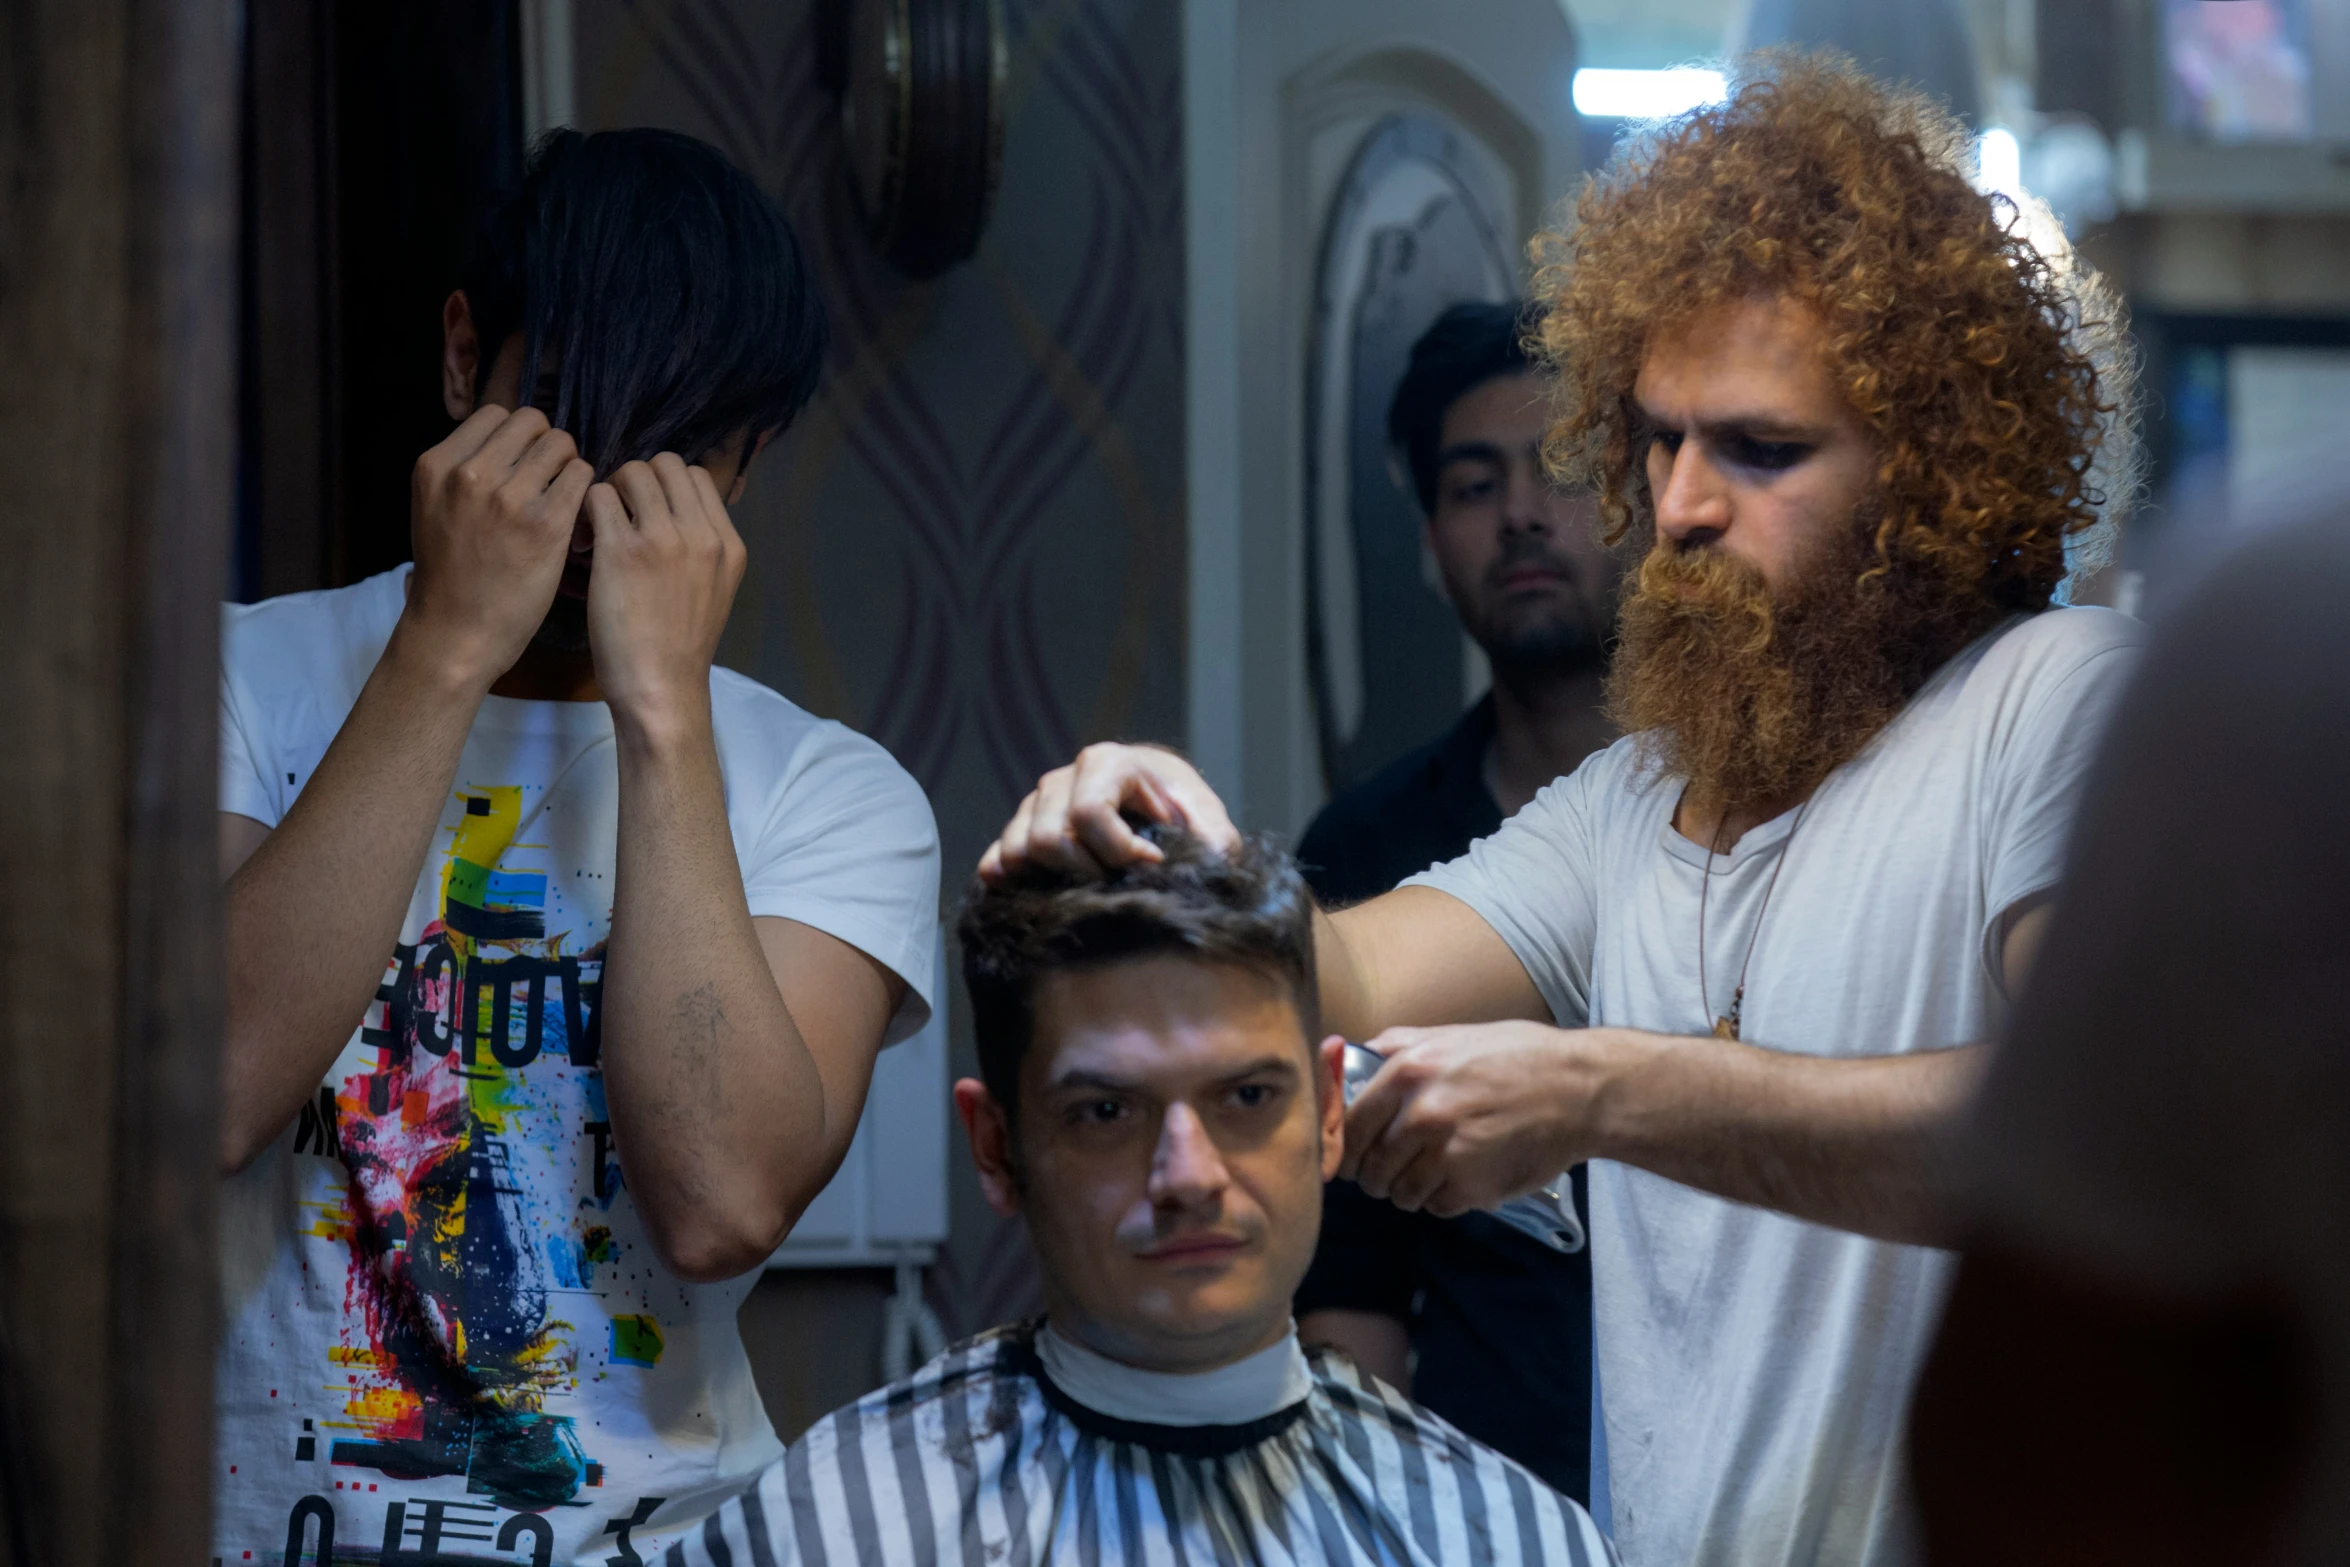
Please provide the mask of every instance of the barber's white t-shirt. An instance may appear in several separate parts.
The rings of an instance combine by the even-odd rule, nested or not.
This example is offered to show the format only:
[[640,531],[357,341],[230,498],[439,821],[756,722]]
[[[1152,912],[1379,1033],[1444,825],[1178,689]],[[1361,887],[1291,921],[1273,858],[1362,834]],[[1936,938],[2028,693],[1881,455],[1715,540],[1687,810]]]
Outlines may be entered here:
[[[1741,1034],[1757,1046],[1826,1057],[1896,1054],[1989,1040],[2005,1009],[1997,962],[2006,923],[2053,888],[2084,771],[2140,638],[2135,623],[2108,611],[2074,607],[2016,619],[1956,656],[1858,757],[1829,777],[1805,809],[1757,826],[1712,864],[1703,991],[1696,958],[1701,881],[1709,855],[1670,824],[1683,781],[1643,766],[1633,737],[1593,757],[1459,859],[1412,879],[1467,902],[1511,945],[1561,1026],[1606,1025],[1703,1036],[1728,1009],[1752,937]],[[1598,1357],[1616,1538],[1630,1567],[1857,1567],[1912,1559],[1901,1437],[1911,1386],[1936,1320],[1949,1260],[1940,1252],[1877,1242],[1718,1198],[1629,1166],[1595,1160],[1589,1186]]]
[[[601,968],[610,927],[618,794],[611,716],[606,705],[491,698],[476,720],[376,998],[298,1120],[223,1193],[224,1335],[218,1362],[215,1553],[222,1564],[370,1560],[635,1561],[629,1530],[690,1521],[779,1454],[735,1325],[756,1273],[712,1285],[683,1282],[661,1266],[631,1201],[600,1073]],[[751,915],[799,920],[858,947],[909,987],[888,1037],[913,1033],[932,1008],[939,863],[934,821],[920,788],[879,746],[736,674],[714,669],[710,689],[727,812]],[[407,567],[340,589],[225,610],[219,807],[275,827],[307,782],[348,714],[401,613]]]

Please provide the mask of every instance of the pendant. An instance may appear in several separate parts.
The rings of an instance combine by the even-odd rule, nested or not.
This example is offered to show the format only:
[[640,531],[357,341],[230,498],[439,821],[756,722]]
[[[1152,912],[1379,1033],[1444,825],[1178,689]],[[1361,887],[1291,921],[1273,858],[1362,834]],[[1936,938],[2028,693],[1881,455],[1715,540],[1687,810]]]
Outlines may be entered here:
[[1734,993],[1731,1008],[1726,1015],[1717,1016],[1713,1029],[1714,1036],[1719,1039],[1734,1042],[1740,1039],[1740,1028],[1742,1020],[1743,987],[1741,984]]
[[1738,1037],[1737,1023],[1729,1016],[1717,1016],[1712,1031],[1715,1038],[1727,1041],[1736,1041]]

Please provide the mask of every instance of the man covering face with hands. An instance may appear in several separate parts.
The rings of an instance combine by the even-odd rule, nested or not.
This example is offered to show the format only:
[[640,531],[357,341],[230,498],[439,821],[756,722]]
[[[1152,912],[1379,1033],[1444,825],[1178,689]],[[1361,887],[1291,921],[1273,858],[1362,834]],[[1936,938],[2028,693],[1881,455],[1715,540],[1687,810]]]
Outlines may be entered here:
[[876,1051],[927,1017],[936,930],[936,833],[920,790],[877,746],[712,663],[746,559],[728,511],[756,454],[804,405],[822,362],[823,326],[794,238],[770,202],[708,146],[670,133],[631,131],[544,141],[444,310],[444,397],[457,429],[415,465],[412,565],[345,588],[230,609],[225,628],[221,796],[228,960],[223,1122],[226,1325],[219,1369],[218,1555],[326,1563],[352,1548],[389,1559],[631,1560],[630,1531],[698,1517],[777,1452],[733,1320],[755,1270],[837,1168],[857,1123]]

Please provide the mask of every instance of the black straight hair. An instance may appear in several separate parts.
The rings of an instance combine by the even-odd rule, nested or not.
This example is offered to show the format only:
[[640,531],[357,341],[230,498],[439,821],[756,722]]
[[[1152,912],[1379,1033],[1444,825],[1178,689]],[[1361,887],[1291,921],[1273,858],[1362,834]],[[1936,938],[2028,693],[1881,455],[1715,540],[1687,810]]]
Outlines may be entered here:
[[1403,451],[1423,513],[1434,513],[1439,451],[1444,418],[1458,399],[1493,379],[1527,372],[1535,367],[1524,342],[1530,325],[1519,303],[1461,302],[1447,308],[1414,344],[1406,371],[1396,387],[1388,412],[1389,439]]
[[1051,972],[1100,968],[1168,955],[1250,969],[1282,983],[1293,1000],[1309,1047],[1318,1037],[1318,1003],[1310,894],[1293,860],[1262,837],[1247,838],[1228,853],[1215,851],[1181,828],[1153,825],[1139,830],[1165,854],[1161,863],[1136,862],[1099,877],[1039,871],[1006,883],[972,882],[957,928],[982,1080],[1015,1125],[1019,1068],[1033,1037],[1035,987]]
[[464,285],[480,339],[477,397],[503,344],[517,332],[523,338],[521,400],[570,433],[598,475],[666,450],[696,462],[738,435],[776,432],[789,424],[814,392],[826,347],[825,319],[802,252],[780,208],[714,147],[678,132],[639,128],[590,134],[558,129],[537,143],[519,186],[496,202],[479,225]]

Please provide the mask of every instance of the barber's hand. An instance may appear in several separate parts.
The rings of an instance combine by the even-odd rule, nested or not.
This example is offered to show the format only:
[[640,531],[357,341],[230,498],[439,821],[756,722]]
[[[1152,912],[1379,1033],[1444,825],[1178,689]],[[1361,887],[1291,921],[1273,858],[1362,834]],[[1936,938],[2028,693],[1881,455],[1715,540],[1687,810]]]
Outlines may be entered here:
[[593,476],[568,434],[551,428],[543,412],[528,407],[514,412],[486,404],[417,461],[412,476],[412,542],[416,562],[402,619],[417,632],[418,643],[461,680],[486,687],[515,662],[543,621],[556,593],[579,509]]
[[595,540],[587,619],[597,681],[618,725],[662,726],[708,720],[711,666],[746,564],[746,552],[708,471],[665,452],[648,461],[629,462],[586,493]]
[[1348,1111],[1341,1175],[1403,1209],[1450,1217],[1474,1209],[1488,1209],[1539,1186],[1595,1152],[1596,1098],[1609,1070],[1608,1036],[1600,1031],[1570,1031],[1532,1022],[1512,1021],[1431,1028],[1395,1028],[1369,1043],[1388,1060]]
[[1095,874],[1131,863],[1162,860],[1161,850],[1135,833],[1122,816],[1128,810],[1154,822],[1183,824],[1212,848],[1229,851],[1241,838],[1222,803],[1195,768],[1179,754],[1156,746],[1103,743],[1086,747],[1072,764],[1047,773],[1022,803],[997,841],[984,853],[978,870],[986,880],[1000,880],[1032,867]]

